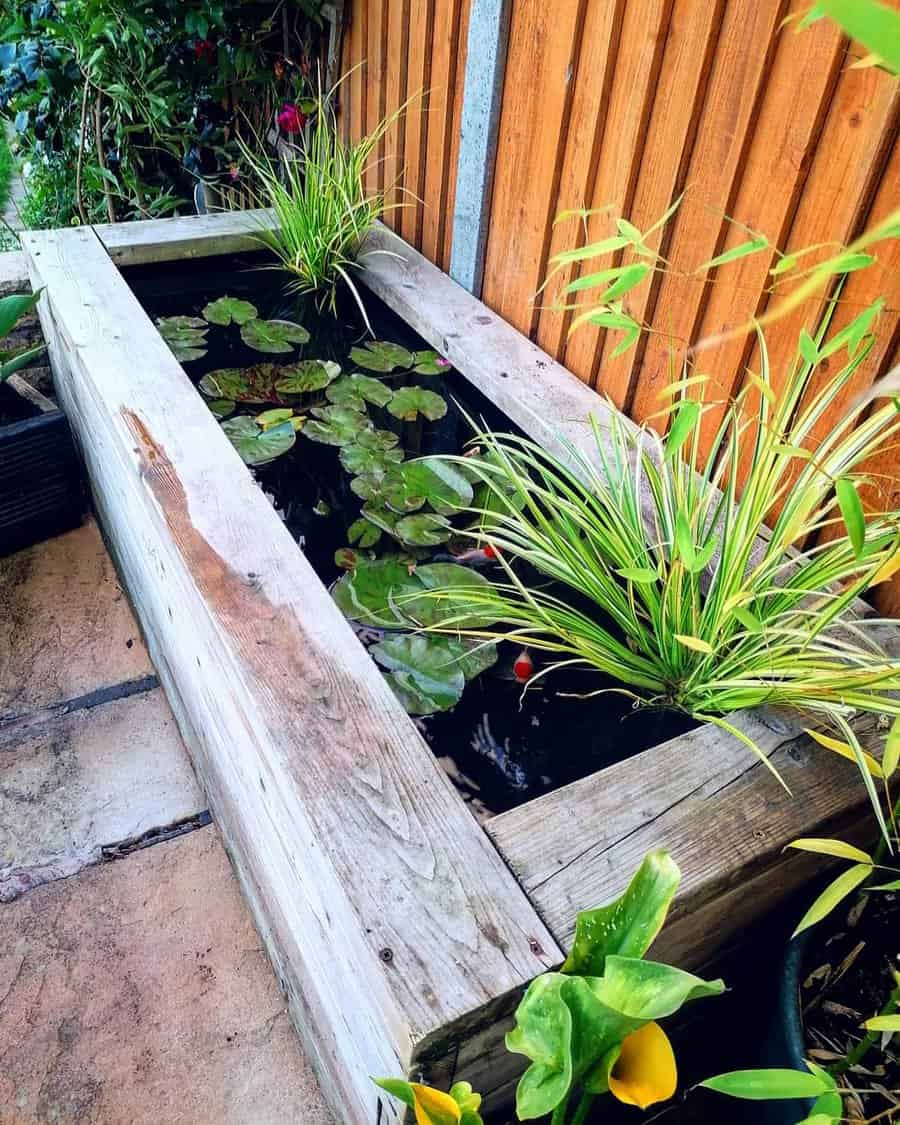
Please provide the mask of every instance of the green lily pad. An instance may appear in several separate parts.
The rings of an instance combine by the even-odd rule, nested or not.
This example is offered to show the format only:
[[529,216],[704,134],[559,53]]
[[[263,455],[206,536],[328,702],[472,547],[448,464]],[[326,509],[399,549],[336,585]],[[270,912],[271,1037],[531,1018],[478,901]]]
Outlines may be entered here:
[[326,396],[332,403],[352,406],[358,409],[365,409],[366,402],[384,407],[393,398],[393,391],[375,378],[357,373],[350,376],[344,376],[327,388]]
[[294,417],[292,408],[274,408],[258,414],[255,418],[256,423],[265,430],[284,422],[290,422]]
[[[491,624],[494,619],[474,601],[467,601],[467,592],[488,585],[488,580],[478,572],[456,563],[434,563],[417,567],[411,572],[407,565],[394,559],[381,559],[360,564],[353,574],[341,577],[332,589],[332,597],[347,617],[365,624],[391,628],[414,625],[429,626],[451,619],[460,628]],[[427,595],[432,590],[452,590],[452,598],[448,601]],[[371,515],[364,509],[363,514],[371,520]]]
[[254,466],[258,466],[268,463],[289,450],[295,443],[296,433],[290,422],[282,422],[269,429],[264,429],[258,425],[254,419],[246,415],[228,419],[221,423],[222,428],[245,463]]
[[245,403],[263,403],[278,400],[274,388],[275,379],[281,369],[270,363],[266,362],[243,368],[230,368],[218,369],[203,376],[200,380],[198,386],[201,393],[210,398],[220,398]]
[[384,472],[373,472],[354,477],[350,483],[350,488],[353,493],[360,498],[367,501],[376,500],[382,503],[384,494]]
[[308,423],[304,430],[305,435],[316,441],[337,446],[342,446],[357,442],[363,432],[374,427],[365,415],[348,407],[333,405],[326,407],[319,407],[312,410],[316,419]]
[[388,506],[398,511],[408,511],[422,506],[423,501],[429,503],[436,512],[446,515],[456,512],[471,505],[473,498],[473,489],[469,480],[454,464],[439,457],[427,457],[407,461],[391,472],[386,482],[385,493]]
[[263,320],[255,319],[247,322],[241,326],[241,338],[248,347],[266,353],[290,353],[296,345],[308,342],[310,333],[302,326],[285,320]]
[[414,371],[419,374],[426,375],[433,375],[445,373],[451,369],[451,364],[432,349],[414,352]]
[[177,360],[183,363],[202,358],[207,353],[207,340],[206,335],[208,327],[204,320],[188,316],[175,316],[157,319],[156,324],[160,333]]
[[415,546],[433,546],[447,541],[450,537],[452,530],[452,526],[444,516],[428,513],[419,513],[401,518],[395,525],[394,533],[402,542]]
[[393,416],[405,421],[412,421],[420,414],[432,421],[436,420],[444,416],[447,410],[446,401],[438,394],[425,388],[409,386],[401,388],[395,391],[387,409]]
[[257,318],[258,314],[255,306],[250,302],[228,296],[224,296],[207,304],[203,310],[203,316],[209,323],[225,327],[231,324],[242,325]]
[[388,672],[386,678],[410,714],[425,715],[448,709],[459,701],[467,681],[495,663],[497,656],[495,645],[480,646],[477,642],[463,641],[448,637],[408,634],[386,638],[371,648],[370,653]]
[[402,462],[404,454],[402,449],[395,447],[387,450],[375,449],[367,449],[363,445],[354,443],[342,447],[340,451],[340,459],[342,467],[349,473],[355,475],[384,475],[392,465]]
[[340,375],[341,369],[340,364],[327,360],[305,360],[280,368],[280,377],[274,386],[281,394],[302,394],[323,389]]
[[387,341],[371,341],[360,347],[351,348],[351,358],[364,369],[388,373],[398,369],[408,369],[413,365],[414,359],[413,354],[401,346]]
[[401,516],[380,505],[365,504],[361,512],[362,519],[373,524],[376,528],[393,536],[396,525]]
[[396,447],[400,441],[398,435],[389,430],[377,429],[372,429],[361,432],[356,444],[365,449],[384,450]]
[[382,538],[382,530],[367,519],[361,518],[354,521],[348,529],[348,541],[363,550],[374,545]]
[[236,407],[236,403],[232,400],[221,398],[212,400],[207,404],[209,409],[217,419],[221,420],[233,413]]

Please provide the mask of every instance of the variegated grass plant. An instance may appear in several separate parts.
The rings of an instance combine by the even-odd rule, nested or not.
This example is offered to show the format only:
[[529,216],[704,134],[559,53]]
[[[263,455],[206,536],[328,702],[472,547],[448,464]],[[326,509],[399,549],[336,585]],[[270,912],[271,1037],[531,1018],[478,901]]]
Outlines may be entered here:
[[[764,338],[760,331],[761,371],[726,408],[705,460],[701,460],[701,421],[713,405],[705,401],[705,380],[689,373],[672,387],[667,438],[613,414],[608,430],[595,425],[590,454],[568,444],[565,460],[552,456],[529,438],[481,431],[472,440],[474,455],[452,459],[483,486],[470,535],[493,546],[505,570],[505,581],[434,595],[460,604],[444,627],[484,639],[509,638],[551,656],[537,676],[568,666],[592,668],[617,682],[637,703],[670,706],[723,728],[760,751],[726,716],[740,709],[783,704],[830,719],[862,771],[875,805],[876,761],[864,754],[848,721],[855,712],[900,715],[900,662],[883,653],[876,638],[880,620],[856,613],[853,600],[900,569],[900,511],[866,516],[857,490],[862,463],[900,430],[900,415],[892,402],[861,418],[862,406],[843,414],[821,441],[813,437],[871,347],[876,303],[826,344],[824,323],[814,340],[805,334],[784,391],[775,396]],[[822,360],[842,357],[838,371],[824,379]],[[749,450],[749,469],[741,485],[738,469]],[[768,532],[765,518],[775,509],[777,516]],[[761,405],[748,410],[751,393]]]
[[316,294],[317,307],[335,312],[339,283],[345,282],[369,326],[365,308],[351,272],[358,267],[363,241],[377,219],[401,203],[388,204],[383,190],[369,190],[367,176],[376,161],[377,147],[407,106],[403,105],[357,142],[346,142],[340,135],[332,106],[335,89],[319,93],[315,111],[297,144],[287,149],[280,160],[270,156],[258,142],[254,148],[242,143],[243,154],[259,187],[253,194],[256,206],[269,208],[274,213],[275,227],[262,229],[255,236],[275,254],[281,267],[293,276],[291,291]]

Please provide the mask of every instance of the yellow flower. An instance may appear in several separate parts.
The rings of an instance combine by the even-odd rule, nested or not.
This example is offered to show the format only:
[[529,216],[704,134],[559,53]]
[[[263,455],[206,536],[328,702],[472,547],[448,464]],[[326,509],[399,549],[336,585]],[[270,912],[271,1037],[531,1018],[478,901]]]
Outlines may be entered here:
[[644,1109],[655,1103],[669,1099],[674,1095],[677,1084],[677,1068],[671,1044],[663,1029],[656,1022],[650,1022],[626,1037],[622,1042],[619,1055],[610,1072],[608,1081],[610,1092],[621,1102]]
[[417,1125],[458,1125],[461,1118],[461,1107],[450,1095],[428,1086],[416,1083],[409,1083],[414,1099],[415,1114]]

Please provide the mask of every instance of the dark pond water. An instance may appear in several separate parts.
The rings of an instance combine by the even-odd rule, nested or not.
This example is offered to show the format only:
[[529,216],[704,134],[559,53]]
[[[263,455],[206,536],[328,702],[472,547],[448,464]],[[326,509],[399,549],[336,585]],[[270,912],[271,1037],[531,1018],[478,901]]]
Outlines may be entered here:
[[[628,699],[610,693],[590,699],[566,698],[610,686],[596,672],[555,672],[524,693],[512,670],[521,647],[501,643],[497,664],[469,683],[461,700],[452,710],[415,720],[429,745],[478,815],[500,812],[671,738],[695,725],[686,716],[668,711],[634,708]],[[310,302],[285,294],[285,276],[246,256],[130,269],[124,275],[151,317],[199,316],[206,303],[226,294],[253,302],[262,318],[285,318],[304,325],[311,339],[288,355],[264,355],[245,346],[237,327],[209,327],[207,355],[183,364],[195,384],[210,370],[300,359],[331,359],[348,372],[360,369],[349,357],[350,348],[370,340],[358,310],[346,293],[336,316],[319,314]],[[301,432],[293,449],[270,464],[251,470],[323,582],[329,586],[344,573],[334,562],[335,551],[348,545],[347,529],[356,520],[363,502],[350,490],[350,477],[340,465],[338,448],[306,439]],[[379,428],[397,432],[407,457],[461,452],[472,431],[465,415],[483,419],[492,429],[514,430],[512,423],[455,371],[434,375],[388,377],[389,386],[419,385],[442,394],[449,401],[446,415],[437,421],[400,422],[383,409],[370,405],[369,415]],[[376,337],[418,351],[429,346],[373,295],[365,293],[366,308]],[[435,548],[430,562],[451,559],[453,545]],[[374,550],[377,555],[398,549],[386,535]],[[364,644],[380,639],[374,630],[358,630]],[[265,407],[251,406],[245,411],[255,415]],[[533,654],[535,669],[540,670],[540,655]]]

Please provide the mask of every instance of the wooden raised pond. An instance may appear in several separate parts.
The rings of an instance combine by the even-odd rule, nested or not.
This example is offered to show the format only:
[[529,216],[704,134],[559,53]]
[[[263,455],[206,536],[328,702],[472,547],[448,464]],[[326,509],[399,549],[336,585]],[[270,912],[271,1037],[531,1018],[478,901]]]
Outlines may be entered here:
[[[790,717],[759,713],[730,717],[768,752],[793,793],[789,797],[742,743],[704,725],[486,819],[476,819],[145,312],[119,268],[251,252],[260,213],[29,233],[22,238],[32,285],[45,287],[39,308],[58,391],[86,461],[97,512],[303,1042],[340,1120],[359,1125],[398,1120],[397,1110],[372,1084],[369,1076],[411,1074],[441,1086],[465,1077],[497,1103],[511,1097],[518,1059],[502,1049],[509,1016],[529,979],[562,959],[572,937],[575,914],[620,892],[639,859],[651,847],[669,848],[684,872],[680,893],[657,954],[693,970],[722,954],[757,919],[819,869],[817,859],[781,850],[796,836],[838,835],[858,821],[865,797],[854,766],[815,748]],[[562,439],[590,448],[589,414],[607,426],[611,407],[393,234],[379,228],[371,246],[393,252],[368,258],[364,283],[481,394],[547,449],[563,453]]]

